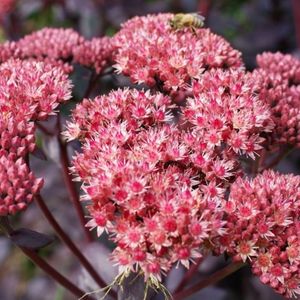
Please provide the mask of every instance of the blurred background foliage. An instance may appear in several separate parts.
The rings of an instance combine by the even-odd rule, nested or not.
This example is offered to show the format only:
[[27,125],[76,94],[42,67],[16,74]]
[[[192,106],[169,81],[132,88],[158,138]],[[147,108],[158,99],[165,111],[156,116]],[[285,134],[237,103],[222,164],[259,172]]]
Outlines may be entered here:
[[[265,51],[280,51],[297,55],[300,42],[300,16],[300,0],[138,0],[16,0],[13,7],[4,15],[0,17],[0,42],[7,40],[16,40],[25,35],[39,29],[46,27],[72,27],[87,38],[106,35],[111,36],[120,28],[120,24],[133,16],[164,12],[198,12],[206,17],[205,26],[229,40],[233,46],[241,51],[248,69],[254,68],[256,54]],[[57,286],[17,251],[0,234],[0,300],[26,299],[31,300],[50,300],[73,299],[64,290]],[[219,284],[222,289],[226,288],[226,294],[220,289],[206,290],[201,299],[229,300],[238,299],[256,300],[283,299],[268,288],[263,287],[255,278],[249,285],[250,271],[244,269]],[[79,233],[74,230],[76,220],[72,211],[68,209],[68,201],[60,201],[66,198],[61,178],[57,175],[60,170],[56,167],[43,162],[42,171],[38,176],[47,177],[47,183],[44,189],[49,205],[58,216],[65,229],[77,241]],[[90,77],[90,71],[82,67],[76,66],[71,78],[74,84],[74,99],[68,105],[63,108],[65,115],[82,98]],[[45,250],[42,254],[55,264],[72,271],[73,276],[79,273],[77,267],[59,243],[55,243]],[[47,233],[49,226],[41,219],[36,207],[32,206],[17,222],[27,227]],[[280,171],[300,174],[300,157],[296,150],[279,165]],[[105,93],[110,89],[124,84],[124,79],[108,77],[102,77],[93,94]],[[50,141],[44,141],[38,136],[39,147],[47,145],[49,152],[53,146]],[[213,260],[207,268],[210,270],[216,267]],[[54,248],[60,253],[54,257],[53,252]],[[2,4],[5,0],[0,0],[0,12]],[[199,299],[197,294],[194,299]]]

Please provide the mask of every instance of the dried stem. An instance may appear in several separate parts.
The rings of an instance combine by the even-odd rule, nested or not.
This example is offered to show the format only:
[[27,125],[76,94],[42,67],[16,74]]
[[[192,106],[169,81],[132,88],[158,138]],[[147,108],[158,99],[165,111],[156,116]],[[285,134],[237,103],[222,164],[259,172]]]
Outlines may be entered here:
[[232,263],[223,268],[223,269],[219,270],[213,274],[202,280],[196,284],[189,288],[180,292],[174,294],[173,300],[181,300],[186,299],[191,295],[208,286],[214,284],[219,281],[223,279],[229,275],[235,272],[245,265],[244,263],[239,262],[237,263]]
[[[77,297],[81,297],[85,295],[85,292],[80,289],[50,265],[33,250],[24,247],[18,246],[18,247],[26,256],[32,260],[35,265],[36,265],[46,273],[53,279],[69,291],[75,296]],[[7,236],[10,237],[10,234],[13,233],[13,229],[9,223],[9,221],[7,217],[0,217],[0,227]],[[89,300],[94,300],[94,298],[89,296],[87,296],[82,299]]]
[[[39,195],[35,197],[36,201],[36,202],[42,211],[46,218],[60,238],[70,250],[79,260],[84,267],[99,286],[103,288],[107,286],[105,282],[82,253],[69,237],[64,231],[55,219],[53,215],[46,205],[44,200],[43,200],[42,196]],[[112,290],[111,291],[111,295],[116,299],[117,297],[116,293]]]
[[60,134],[61,130],[60,120],[59,116],[57,122],[58,132],[58,136],[57,136],[59,147],[60,154],[60,158],[65,184],[69,193],[72,202],[75,208],[81,224],[87,241],[92,243],[93,239],[93,238],[91,233],[85,225],[86,221],[83,208],[80,202],[79,195],[76,189],[75,183],[73,182],[69,169],[70,164],[69,163],[69,159],[67,151],[67,144],[62,139]]

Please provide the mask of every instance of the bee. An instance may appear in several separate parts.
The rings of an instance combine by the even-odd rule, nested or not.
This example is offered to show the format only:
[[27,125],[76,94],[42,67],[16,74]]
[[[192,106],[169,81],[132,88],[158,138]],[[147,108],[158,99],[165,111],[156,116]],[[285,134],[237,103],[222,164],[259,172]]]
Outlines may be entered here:
[[185,13],[187,14],[181,13],[177,13],[179,14],[175,14],[173,18],[169,20],[169,24],[172,29],[175,30],[180,30],[186,28],[191,28],[194,33],[195,33],[197,28],[200,28],[204,26],[204,23],[205,17],[197,13]]

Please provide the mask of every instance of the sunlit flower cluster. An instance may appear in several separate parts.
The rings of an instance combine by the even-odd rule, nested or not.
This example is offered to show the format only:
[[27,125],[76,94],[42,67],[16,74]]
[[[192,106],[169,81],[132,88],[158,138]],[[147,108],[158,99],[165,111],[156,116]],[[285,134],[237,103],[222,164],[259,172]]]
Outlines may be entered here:
[[254,71],[253,75],[256,81],[259,82],[258,89],[258,93],[261,100],[264,101],[270,105],[272,112],[272,117],[275,124],[275,129],[269,137],[269,144],[272,146],[283,144],[288,144],[299,147],[300,143],[300,65],[300,61],[290,55],[286,55],[279,53],[264,53],[257,56],[257,60],[259,68]]
[[240,52],[232,48],[226,40],[214,34],[208,29],[198,29],[194,32],[188,28],[178,31],[172,30],[169,24],[172,14],[159,14],[157,15],[150,15],[143,17],[136,17],[123,24],[122,29],[114,36],[114,42],[117,48],[115,58],[117,71],[129,76],[136,83],[144,83],[149,86],[156,86],[169,90],[176,90],[185,86],[190,82],[192,78],[199,78],[204,71],[215,68],[229,69],[243,66]]
[[227,235],[222,238],[221,246],[231,254],[235,255],[235,259],[249,262],[252,266],[253,271],[260,279],[264,283],[269,285],[281,294],[290,297],[300,293],[300,245],[299,234],[300,224],[299,220],[300,198],[300,177],[291,175],[281,175],[273,171],[266,171],[252,180],[243,179],[239,179],[232,185],[228,201],[225,203],[224,208],[227,214]]
[[[258,136],[269,116],[268,111],[255,97],[251,98],[251,92],[241,80],[243,73],[216,72],[203,76],[203,82],[196,82],[193,87],[195,98],[189,99],[183,115],[183,120],[176,126],[173,114],[174,106],[170,98],[161,94],[135,90],[118,90],[92,100],[85,100],[73,110],[73,121],[68,124],[68,130],[66,134],[69,139],[79,138],[83,143],[83,152],[75,156],[73,162],[73,171],[83,183],[85,194],[83,199],[91,201],[88,209],[92,219],[86,225],[97,229],[98,234],[107,231],[117,246],[113,253],[113,257],[122,270],[136,270],[141,268],[147,279],[150,275],[160,280],[161,273],[169,270],[172,264],[181,263],[188,268],[190,260],[201,256],[203,251],[211,250],[211,244],[223,234],[224,228],[223,213],[220,207],[225,193],[225,183],[236,176],[237,168],[235,162],[240,152],[252,154],[262,141]],[[234,133],[239,134],[239,130],[253,143],[251,152],[243,142],[231,151],[229,146],[221,151],[221,143],[227,142]],[[209,80],[215,81],[219,88],[219,94],[209,93]],[[223,137],[220,142],[209,138],[209,134]],[[226,87],[236,89],[231,96]],[[236,153],[235,161],[230,153]],[[234,104],[239,112],[234,113]],[[230,100],[233,107],[229,108]],[[236,127],[232,126],[235,119]],[[226,93],[221,89],[222,84]],[[232,82],[228,79],[233,76]],[[256,112],[258,117],[253,117]]]

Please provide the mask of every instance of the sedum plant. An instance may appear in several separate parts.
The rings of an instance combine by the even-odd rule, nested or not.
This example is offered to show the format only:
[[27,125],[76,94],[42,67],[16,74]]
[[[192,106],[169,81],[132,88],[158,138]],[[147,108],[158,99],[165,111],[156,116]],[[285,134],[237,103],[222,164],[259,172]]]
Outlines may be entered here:
[[[78,298],[85,299],[96,299],[95,293],[82,290],[39,256],[37,250],[51,242],[46,236],[30,230],[14,230],[10,224],[14,215],[24,210],[33,200],[37,203],[58,235],[96,282],[104,297],[124,299],[131,293],[130,299],[154,299],[151,289],[178,300],[184,299],[203,288],[227,276],[247,264],[251,266],[253,274],[283,296],[291,298],[300,293],[300,258],[299,235],[300,201],[300,176],[281,174],[272,170],[286,154],[300,145],[299,125],[300,113],[300,61],[291,56],[278,53],[264,53],[257,56],[257,68],[251,72],[246,70],[240,52],[232,47],[226,40],[193,22],[194,14],[189,24],[174,29],[174,14],[159,14],[133,18],[125,23],[113,37],[104,37],[87,40],[71,29],[46,28],[28,35],[17,41],[8,41],[0,45],[0,204],[1,228],[14,243],[41,268]],[[111,263],[118,266],[119,273],[112,284],[106,282],[52,215],[40,193],[44,180],[35,178],[30,168],[30,158],[37,153],[35,134],[37,129],[58,139],[61,162],[67,190],[83,227],[87,244],[106,233],[114,245],[111,255]],[[79,64],[92,74],[84,97],[74,108],[68,121],[62,124],[60,117],[61,107],[73,98],[71,77]],[[189,281],[201,263],[210,255],[227,257],[228,265],[214,274],[191,286]],[[102,76],[120,76],[129,77],[131,83],[95,97],[92,92]],[[168,291],[162,284],[172,269],[181,265],[188,270],[175,290]],[[67,149],[73,139],[80,142],[82,148],[69,159]],[[43,123],[50,115],[56,115],[57,125],[53,133]],[[142,290],[142,296],[132,287],[138,276]],[[80,199],[73,181],[81,182],[82,195]],[[117,296],[114,285],[119,286],[120,291]]]

